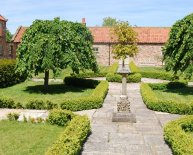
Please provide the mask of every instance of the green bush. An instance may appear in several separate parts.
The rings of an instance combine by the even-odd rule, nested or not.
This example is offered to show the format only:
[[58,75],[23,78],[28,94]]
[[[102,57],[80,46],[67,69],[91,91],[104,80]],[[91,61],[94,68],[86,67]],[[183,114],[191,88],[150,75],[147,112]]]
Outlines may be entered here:
[[193,141],[192,134],[186,133],[189,132],[193,132],[193,127],[192,129],[193,123],[193,116],[187,116],[180,118],[180,119],[169,122],[164,128],[164,138],[167,143],[168,143],[172,150],[174,155],[193,155]]
[[129,65],[131,72],[135,73],[139,73],[140,71],[140,70],[132,60],[129,64]]
[[81,150],[81,148],[88,135],[89,134],[91,129],[90,124],[88,117],[84,116],[76,116],[70,121],[68,125],[65,129],[64,131],[54,144],[51,146],[45,154],[46,155],[76,155],[80,154]]
[[14,100],[1,97],[0,100],[0,108],[15,108],[15,105]]
[[108,72],[96,72],[98,73],[90,72],[84,72],[86,73],[81,73],[73,75],[71,75],[79,78],[86,78],[99,77],[105,77],[107,73]]
[[8,113],[7,116],[8,120],[13,121],[14,121],[18,120],[19,116],[19,114],[17,113]]
[[148,108],[152,110],[166,112],[180,114],[193,114],[193,104],[192,102],[188,103],[184,103],[179,101],[179,102],[172,100],[164,100],[157,98],[157,97],[150,86],[147,84],[142,83],[141,86],[141,94],[144,102]]
[[58,108],[58,105],[49,101],[37,100],[33,100],[29,101],[26,105],[26,108],[29,109],[41,109],[39,110],[43,109],[47,109],[50,110],[51,109]]
[[[118,63],[115,63],[110,67],[109,72],[106,76],[106,80],[110,82],[122,82],[122,76],[118,74],[116,74],[116,72],[118,68]],[[134,73],[130,73],[127,77],[127,82],[133,82],[138,83],[136,82],[141,82],[141,74],[133,72]]]
[[188,83],[185,81],[173,81],[175,82],[163,83],[152,83],[154,84],[149,83],[149,86],[154,90],[159,90],[174,89],[187,87]]
[[62,104],[61,102],[61,107],[62,109],[66,109],[74,111],[86,110],[90,109],[94,109],[99,108],[101,107],[108,90],[108,82],[106,81],[101,81],[90,96],[87,96],[73,99],[65,100]]
[[0,88],[6,87],[16,84],[25,80],[26,78],[26,76],[22,76],[19,74],[15,73],[15,71],[16,61],[11,59],[0,59]]
[[72,118],[76,115],[71,112],[72,111],[57,109],[53,109],[55,110],[51,110],[49,113],[48,120],[48,122],[53,125],[65,126],[68,122],[72,120]]
[[95,88],[99,83],[97,80],[87,79],[79,78],[71,76],[67,77],[65,77],[64,82],[66,85],[74,86],[79,87],[91,88]]

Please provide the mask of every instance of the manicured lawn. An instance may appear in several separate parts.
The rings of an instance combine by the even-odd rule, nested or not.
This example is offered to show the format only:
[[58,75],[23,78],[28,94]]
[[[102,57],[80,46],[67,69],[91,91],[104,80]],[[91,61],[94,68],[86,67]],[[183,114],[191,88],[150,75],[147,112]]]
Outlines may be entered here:
[[166,72],[164,68],[160,67],[155,67],[151,66],[153,67],[140,67],[140,70],[143,71],[148,71],[152,72],[159,71]]
[[0,96],[9,98],[13,99],[16,103],[19,102],[24,105],[31,100],[42,100],[46,101],[48,100],[54,103],[58,104],[62,102],[63,100],[71,98],[74,98],[91,95],[94,89],[91,89],[76,87],[64,85],[63,83],[49,83],[49,88],[47,92],[44,91],[43,82],[39,82],[27,81],[13,86],[12,87],[2,88],[0,90]]
[[64,129],[64,127],[60,127],[52,125],[44,124],[36,124],[19,122],[11,121],[0,121],[0,139],[1,137],[0,144],[0,154],[3,155],[43,155],[49,147],[53,144],[60,134]]
[[[62,70],[60,74],[55,78],[59,79],[63,79],[67,76],[70,76],[73,72],[71,68],[69,67],[67,68]],[[108,72],[108,70],[110,66],[99,66],[100,73],[101,72]],[[33,77],[35,78],[44,78],[45,75],[43,74],[45,73],[41,73],[36,76]],[[50,73],[49,78],[52,79],[53,77],[53,73],[51,70]],[[84,71],[87,73],[92,72],[94,71],[88,70]],[[82,73],[81,71],[80,73]]]
[[175,89],[159,90],[154,90],[155,93],[159,99],[166,100],[173,100],[181,102],[189,103],[189,102],[193,101],[193,87],[184,87],[186,88]]

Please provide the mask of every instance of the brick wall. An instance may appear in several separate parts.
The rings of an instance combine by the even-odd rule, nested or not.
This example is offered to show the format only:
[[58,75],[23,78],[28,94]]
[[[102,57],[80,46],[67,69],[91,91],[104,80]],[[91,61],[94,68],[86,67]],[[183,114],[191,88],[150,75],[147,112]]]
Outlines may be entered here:
[[[138,46],[139,50],[138,54],[134,57],[134,61],[135,61],[137,65],[144,66],[161,66],[162,64],[162,55],[161,46],[162,48],[163,44],[141,44],[139,45]],[[96,56],[98,64],[108,66],[110,63],[110,65],[116,61],[118,60],[113,59],[113,56],[111,52],[112,50],[112,46],[108,44],[94,44],[93,47],[98,48],[98,51],[95,51]],[[109,45],[110,47],[110,55],[109,52]]]
[[0,47],[1,45],[0,49],[1,47],[3,50],[2,55],[1,53],[0,58],[5,57],[7,57],[7,50],[6,35],[6,21],[1,21],[0,19]]

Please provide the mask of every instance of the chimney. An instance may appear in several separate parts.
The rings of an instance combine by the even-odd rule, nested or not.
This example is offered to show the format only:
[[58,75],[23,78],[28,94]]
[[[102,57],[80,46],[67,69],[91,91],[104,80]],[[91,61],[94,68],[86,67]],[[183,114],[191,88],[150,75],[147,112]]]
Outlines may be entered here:
[[82,24],[85,24],[86,26],[86,22],[85,18],[82,18]]

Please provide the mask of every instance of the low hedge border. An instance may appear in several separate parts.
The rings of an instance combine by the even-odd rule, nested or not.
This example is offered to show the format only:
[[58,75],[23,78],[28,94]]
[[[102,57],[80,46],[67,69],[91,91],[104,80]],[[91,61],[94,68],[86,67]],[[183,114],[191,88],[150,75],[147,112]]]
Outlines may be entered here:
[[76,155],[80,154],[82,146],[85,141],[91,130],[90,122],[87,116],[78,116],[80,115],[76,116],[69,122],[67,127],[65,128],[64,132],[62,132],[60,136],[53,145],[49,148],[45,154],[46,155]]
[[73,81],[76,81],[78,83],[79,80],[79,85],[80,87],[81,83],[85,83],[88,87],[92,87],[98,83],[98,84],[91,95],[89,96],[80,97],[72,99],[66,99],[60,104],[52,103],[51,101],[37,100],[33,100],[27,103],[26,106],[24,106],[20,103],[15,103],[14,100],[10,99],[11,98],[0,97],[0,108],[14,108],[33,109],[48,109],[60,108],[69,110],[73,111],[77,111],[84,110],[100,108],[108,91],[108,83],[107,81],[103,81],[99,82],[95,80],[82,79],[73,77],[67,77],[68,80],[67,84],[70,85],[74,85]]
[[193,155],[193,140],[192,135],[191,135],[186,132],[193,132],[193,116],[185,116],[181,118],[170,122],[164,127],[164,138],[167,143],[168,143],[172,150],[174,155]]
[[129,65],[130,65],[130,68],[132,72],[136,73],[140,73],[142,77],[149,78],[159,79],[172,81],[174,78],[172,74],[168,72],[164,71],[143,71],[138,67],[136,65],[132,60]]
[[[116,73],[116,72],[118,68],[118,63],[115,63],[110,67],[109,72],[106,76],[106,80],[110,82],[120,82],[118,83],[122,82],[122,76]],[[128,84],[129,82],[133,82],[136,83],[141,82],[141,74],[139,73],[133,73],[135,72],[131,73],[127,76],[127,80]]]
[[14,85],[15,84],[22,82],[26,80],[27,76],[21,76],[20,74],[16,73],[15,74],[16,61],[11,59],[0,59],[0,88],[2,88]]
[[[188,103],[178,102],[177,102],[173,100],[164,100],[157,98],[157,97],[153,91],[149,84],[142,83],[140,87],[141,94],[144,102],[148,108],[152,110],[165,112],[177,114],[193,114],[193,102]],[[170,84],[166,84],[166,88],[168,85],[172,85]],[[176,83],[175,87],[177,85]],[[163,88],[163,85],[162,86]]]

